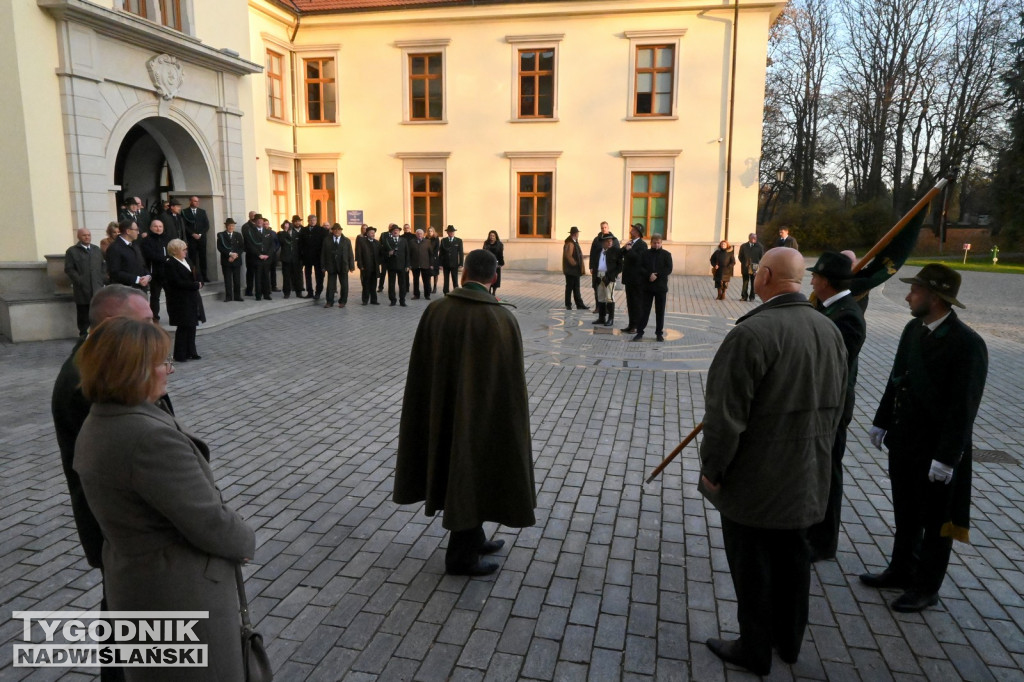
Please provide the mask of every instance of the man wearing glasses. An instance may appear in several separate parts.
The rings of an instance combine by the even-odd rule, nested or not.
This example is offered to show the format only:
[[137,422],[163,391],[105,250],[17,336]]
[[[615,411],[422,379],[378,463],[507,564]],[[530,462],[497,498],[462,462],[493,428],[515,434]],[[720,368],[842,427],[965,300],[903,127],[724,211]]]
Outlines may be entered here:
[[148,271],[142,254],[135,243],[139,235],[139,227],[135,222],[128,220],[122,220],[118,225],[119,237],[112,242],[107,249],[106,256],[108,272],[111,282],[146,290],[152,278]]

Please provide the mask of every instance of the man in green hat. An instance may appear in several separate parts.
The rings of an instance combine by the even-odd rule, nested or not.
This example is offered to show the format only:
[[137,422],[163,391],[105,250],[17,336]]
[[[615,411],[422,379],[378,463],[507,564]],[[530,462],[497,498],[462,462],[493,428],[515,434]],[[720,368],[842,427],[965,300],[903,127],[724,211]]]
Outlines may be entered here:
[[984,388],[988,366],[987,348],[981,337],[957,318],[952,306],[965,307],[957,299],[961,278],[957,272],[941,264],[928,264],[913,278],[899,278],[912,286],[906,298],[913,318],[902,332],[890,376],[870,431],[871,442],[879,449],[888,446],[895,528],[892,558],[884,572],[861,574],[861,582],[872,587],[904,589],[904,593],[890,604],[898,612],[918,612],[938,602],[938,593],[945,576],[954,539],[968,542],[973,427]]

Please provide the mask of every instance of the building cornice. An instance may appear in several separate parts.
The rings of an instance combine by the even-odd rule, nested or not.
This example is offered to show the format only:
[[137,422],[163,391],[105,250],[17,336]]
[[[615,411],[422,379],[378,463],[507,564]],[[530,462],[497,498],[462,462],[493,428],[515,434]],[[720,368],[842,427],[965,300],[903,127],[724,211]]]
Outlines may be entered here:
[[154,23],[126,12],[104,7],[82,0],[36,0],[38,6],[60,20],[88,26],[98,33],[115,39],[121,42],[143,48],[156,54],[165,53],[191,63],[218,71],[231,73],[240,76],[263,72],[263,67],[240,57],[237,53],[211,47],[196,38]]

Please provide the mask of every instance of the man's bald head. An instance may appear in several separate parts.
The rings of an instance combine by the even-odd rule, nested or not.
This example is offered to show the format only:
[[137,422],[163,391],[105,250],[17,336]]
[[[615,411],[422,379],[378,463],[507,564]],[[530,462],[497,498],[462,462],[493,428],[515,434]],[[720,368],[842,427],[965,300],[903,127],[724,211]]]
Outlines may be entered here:
[[762,258],[760,262],[754,284],[756,294],[764,301],[781,294],[799,292],[805,269],[804,257],[797,250],[786,247],[777,247],[767,252]]
[[100,289],[92,298],[90,304],[90,327],[94,328],[100,323],[107,319],[114,317],[126,317],[141,321],[153,321],[153,315],[148,298],[141,290],[119,284],[110,284]]
[[76,232],[77,239],[84,244],[89,244],[91,241],[91,231],[87,228],[78,228]]

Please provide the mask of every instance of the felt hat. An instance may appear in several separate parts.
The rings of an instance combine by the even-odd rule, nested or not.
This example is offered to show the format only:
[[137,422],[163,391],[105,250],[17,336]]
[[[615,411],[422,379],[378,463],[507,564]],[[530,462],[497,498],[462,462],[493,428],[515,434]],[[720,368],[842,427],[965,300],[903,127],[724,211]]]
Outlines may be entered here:
[[966,307],[956,299],[961,283],[961,275],[947,266],[936,263],[929,263],[923,267],[916,276],[909,278],[899,278],[902,282],[919,285],[928,289],[949,303],[961,308]]
[[572,226],[570,230],[570,234],[578,234],[580,231],[578,227],[576,226]]
[[225,225],[230,224],[236,224],[236,221],[232,218],[227,218],[224,223]]
[[821,255],[813,267],[806,269],[810,272],[815,273],[830,280],[837,281],[849,280],[852,276],[851,262],[849,258],[842,254],[830,251],[825,251]]
[[448,225],[445,231],[449,233],[457,231],[457,227],[456,229],[453,225]]

